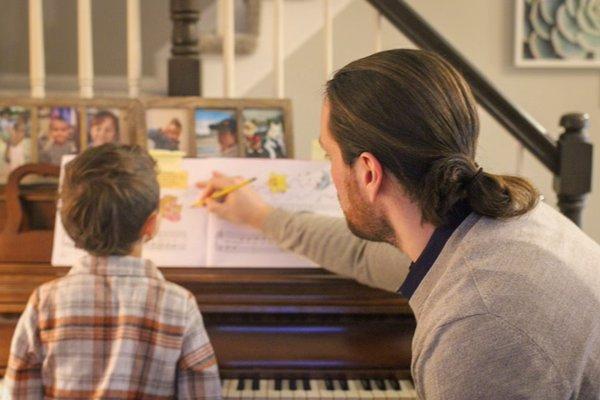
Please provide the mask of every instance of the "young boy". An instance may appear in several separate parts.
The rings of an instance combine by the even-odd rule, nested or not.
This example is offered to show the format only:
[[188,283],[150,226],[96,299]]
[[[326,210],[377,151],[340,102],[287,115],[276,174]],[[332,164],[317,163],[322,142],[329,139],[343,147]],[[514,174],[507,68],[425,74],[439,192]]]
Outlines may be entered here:
[[24,399],[53,398],[169,399],[220,399],[220,382],[215,357],[194,297],[185,289],[166,281],[151,261],[140,258],[143,244],[157,233],[159,194],[154,162],[141,147],[105,144],[86,151],[67,165],[60,195],[62,204],[60,214],[64,227],[77,246],[88,253],[64,277],[45,284],[34,291],[15,331],[5,381],[8,398]]
[[51,118],[49,125],[48,135],[40,137],[39,148],[39,162],[60,165],[61,161],[63,155],[72,154],[77,152],[77,147],[72,137],[74,132],[74,127],[66,120],[60,116],[55,116]]

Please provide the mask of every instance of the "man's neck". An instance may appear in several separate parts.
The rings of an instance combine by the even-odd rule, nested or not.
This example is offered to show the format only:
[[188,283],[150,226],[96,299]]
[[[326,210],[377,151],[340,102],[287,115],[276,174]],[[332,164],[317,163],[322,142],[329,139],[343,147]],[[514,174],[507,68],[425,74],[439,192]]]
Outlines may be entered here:
[[436,228],[432,224],[422,222],[422,213],[420,208],[415,204],[405,199],[395,199],[387,208],[387,213],[388,220],[394,231],[396,240],[395,245],[406,254],[414,262],[417,260],[427,245]]

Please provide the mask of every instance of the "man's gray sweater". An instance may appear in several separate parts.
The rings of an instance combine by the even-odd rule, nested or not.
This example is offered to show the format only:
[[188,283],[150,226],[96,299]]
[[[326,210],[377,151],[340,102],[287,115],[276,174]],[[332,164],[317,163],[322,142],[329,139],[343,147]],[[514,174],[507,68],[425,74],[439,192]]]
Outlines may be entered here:
[[[490,219],[473,213],[456,229],[409,301],[417,320],[412,349],[412,373],[420,399],[600,399],[600,246],[555,210],[542,203],[524,216],[503,220]],[[306,256],[331,271],[354,278],[363,283],[395,292],[407,276],[410,260],[394,246],[357,239],[349,232],[343,220],[302,213],[293,214],[278,209],[269,215],[264,227],[265,233],[282,247]]]

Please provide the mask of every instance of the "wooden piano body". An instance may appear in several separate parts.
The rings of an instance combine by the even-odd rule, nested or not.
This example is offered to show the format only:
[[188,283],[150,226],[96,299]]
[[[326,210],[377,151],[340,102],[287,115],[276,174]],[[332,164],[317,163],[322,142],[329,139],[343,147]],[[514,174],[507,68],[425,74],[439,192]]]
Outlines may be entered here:
[[[240,386],[239,379],[260,379],[261,383],[291,385],[290,379],[310,379],[331,384],[330,379],[338,385],[345,380],[376,379],[373,383],[382,383],[384,379],[410,379],[411,342],[415,321],[406,300],[397,295],[361,285],[350,279],[334,275],[321,269],[278,269],[162,268],[166,278],[190,290],[196,297],[217,355],[222,377],[229,385]],[[37,262],[11,261],[7,256],[12,250],[2,246],[0,234],[0,256],[6,261],[0,261],[0,376],[4,375],[12,333],[30,294],[40,284],[64,275],[68,269],[49,265],[50,254],[39,239],[21,242],[20,256],[30,254]],[[18,223],[20,234],[33,230],[52,231],[55,211],[56,186],[22,188],[18,196],[12,196],[22,206],[24,219]],[[0,199],[0,228],[14,223],[12,214],[6,212],[16,207],[10,204],[11,193],[4,193]],[[46,254],[40,254],[38,248],[45,248]]]

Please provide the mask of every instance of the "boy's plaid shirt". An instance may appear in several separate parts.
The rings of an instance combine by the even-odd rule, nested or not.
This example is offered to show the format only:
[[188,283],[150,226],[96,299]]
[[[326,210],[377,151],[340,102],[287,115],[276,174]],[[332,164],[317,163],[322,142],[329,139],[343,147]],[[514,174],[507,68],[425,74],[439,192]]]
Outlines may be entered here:
[[12,341],[10,358],[5,378],[5,390],[9,398],[23,399],[52,398],[70,399],[74,398],[155,399],[177,398],[194,399],[221,399],[220,381],[215,356],[194,297],[186,290],[165,280],[159,270],[149,261],[131,257],[116,257],[100,258],[86,256],[73,267],[67,276],[43,285],[36,289],[19,321]]

